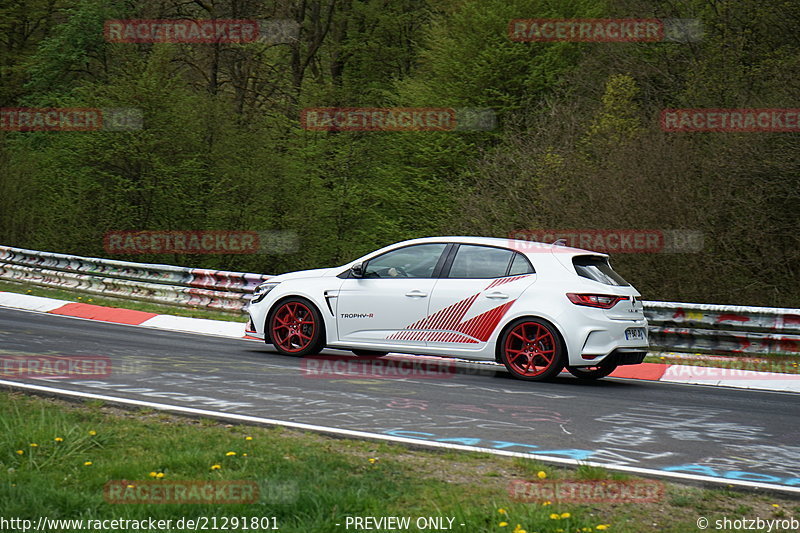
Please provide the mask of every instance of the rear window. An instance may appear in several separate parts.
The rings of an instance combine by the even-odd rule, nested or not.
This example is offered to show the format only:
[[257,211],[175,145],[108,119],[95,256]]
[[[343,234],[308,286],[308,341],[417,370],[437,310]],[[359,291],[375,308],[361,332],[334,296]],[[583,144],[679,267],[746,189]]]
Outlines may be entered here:
[[574,256],[573,262],[576,272],[579,276],[608,285],[621,286],[627,286],[630,284],[613,270],[605,258],[597,256]]

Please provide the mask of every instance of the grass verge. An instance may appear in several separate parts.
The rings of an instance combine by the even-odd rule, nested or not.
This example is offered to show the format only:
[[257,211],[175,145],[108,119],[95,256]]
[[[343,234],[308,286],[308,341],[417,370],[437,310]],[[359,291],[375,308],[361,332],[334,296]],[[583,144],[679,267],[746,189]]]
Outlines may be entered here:
[[[340,532],[357,530],[345,527],[347,517],[411,517],[411,527],[403,531],[419,531],[413,525],[419,516],[453,518],[451,531],[554,533],[607,531],[627,533],[650,531],[681,533],[697,530],[696,521],[701,515],[712,521],[725,517],[789,518],[800,513],[799,502],[786,497],[690,487],[665,482],[663,496],[656,502],[575,504],[512,501],[507,490],[513,480],[638,480],[633,477],[596,468],[562,469],[526,460],[470,453],[411,450],[400,445],[341,439],[284,429],[223,424],[213,420],[184,418],[151,410],[127,411],[95,401],[82,404],[0,390],[0,517],[29,519],[36,525],[38,518],[98,520],[115,519],[140,520],[149,518],[168,520],[214,518],[219,525],[227,517],[231,531],[234,522],[265,516],[283,532]],[[112,480],[125,480],[126,485],[249,480],[261,487],[258,502],[248,504],[148,504],[110,503],[104,498],[103,485]],[[160,531],[186,531],[186,527],[168,527]],[[95,528],[101,531],[123,530],[118,528]]]

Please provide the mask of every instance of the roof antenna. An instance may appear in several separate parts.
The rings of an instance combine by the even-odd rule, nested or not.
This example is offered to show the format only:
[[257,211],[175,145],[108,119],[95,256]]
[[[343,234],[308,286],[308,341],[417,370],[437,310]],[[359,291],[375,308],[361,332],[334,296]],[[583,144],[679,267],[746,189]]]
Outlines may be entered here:
[[565,238],[560,238],[553,242],[552,245],[557,246],[566,246],[567,243]]

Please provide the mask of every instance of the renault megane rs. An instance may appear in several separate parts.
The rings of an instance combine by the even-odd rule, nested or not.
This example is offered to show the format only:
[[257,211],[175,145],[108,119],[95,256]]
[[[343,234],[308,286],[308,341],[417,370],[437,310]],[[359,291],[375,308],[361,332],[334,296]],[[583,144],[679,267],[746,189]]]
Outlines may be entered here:
[[526,380],[544,380],[557,374],[564,368],[581,379],[596,379],[610,374],[617,366],[642,363],[648,348],[647,325],[639,293],[609,266],[608,255],[564,246],[496,238],[470,237],[434,237],[405,241],[382,248],[340,267],[301,271],[275,276],[256,288],[249,309],[248,334],[263,339],[281,353],[302,356],[316,354],[325,347],[350,350],[358,356],[381,356],[389,352],[453,357],[503,363],[512,376]]

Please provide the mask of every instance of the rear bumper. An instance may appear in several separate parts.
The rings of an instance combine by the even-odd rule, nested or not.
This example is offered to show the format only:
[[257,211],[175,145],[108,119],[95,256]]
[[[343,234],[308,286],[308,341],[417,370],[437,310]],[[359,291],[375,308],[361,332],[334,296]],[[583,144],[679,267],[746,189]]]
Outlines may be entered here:
[[613,364],[618,366],[627,365],[633,365],[642,363],[647,354],[646,350],[627,348],[618,348],[604,358],[601,364],[605,364],[609,365]]

